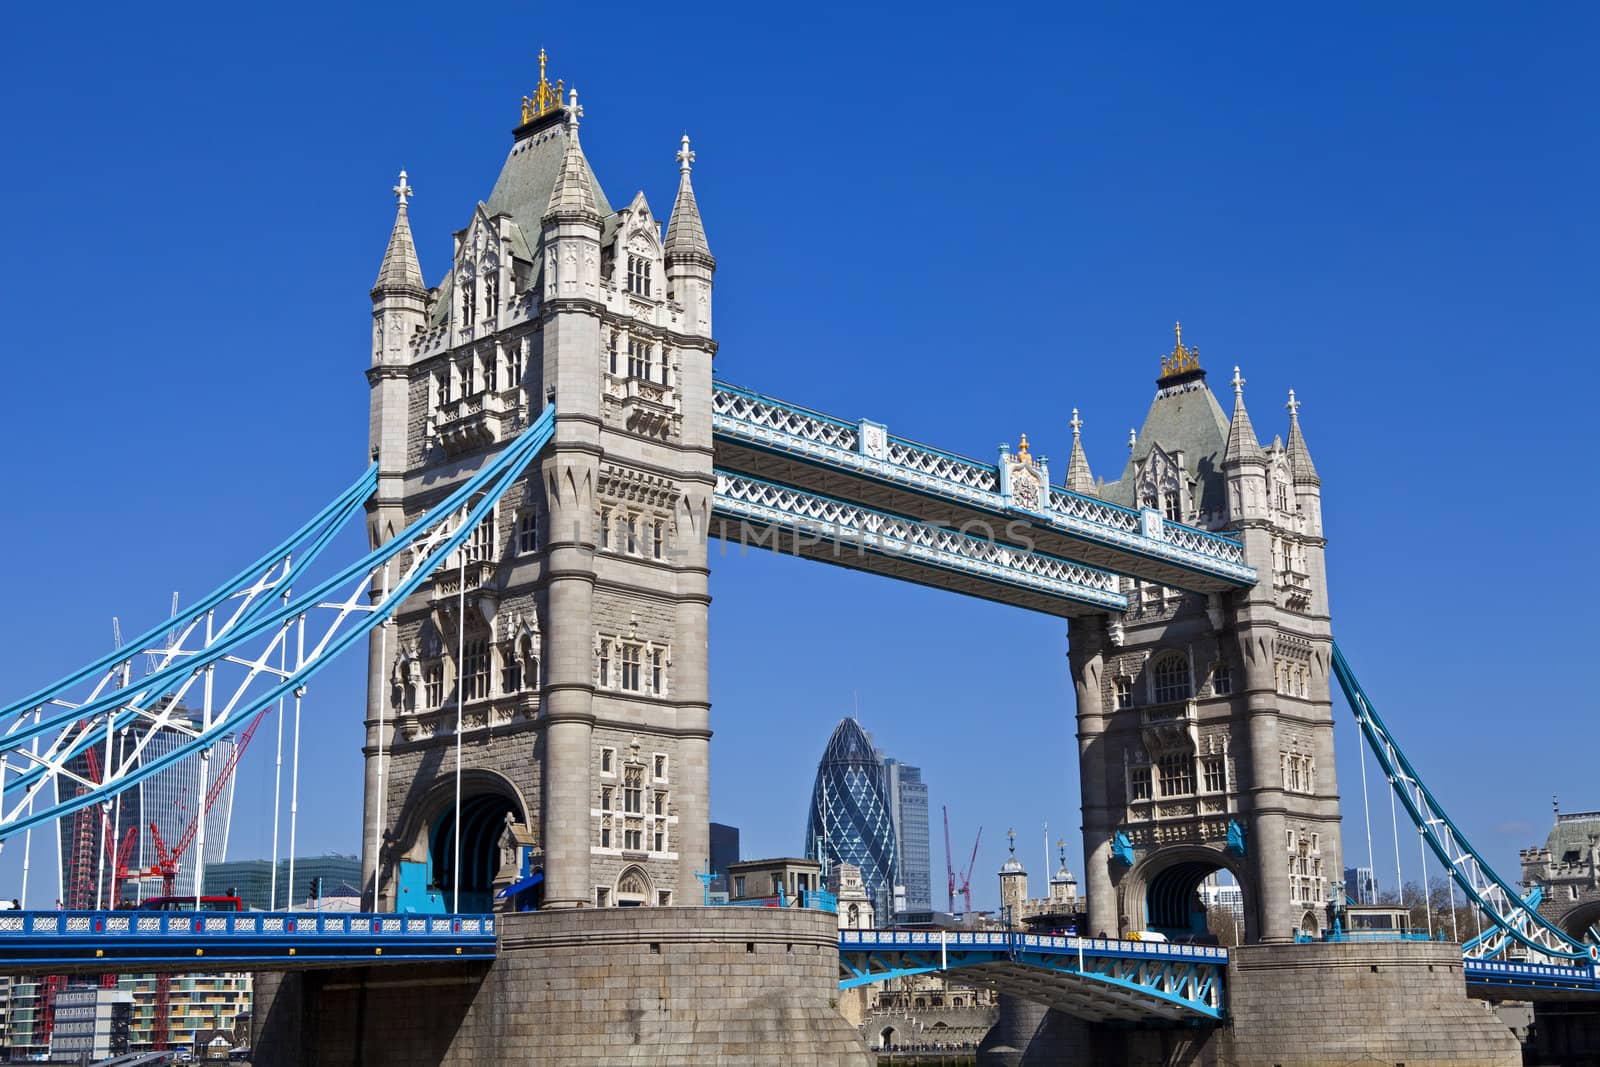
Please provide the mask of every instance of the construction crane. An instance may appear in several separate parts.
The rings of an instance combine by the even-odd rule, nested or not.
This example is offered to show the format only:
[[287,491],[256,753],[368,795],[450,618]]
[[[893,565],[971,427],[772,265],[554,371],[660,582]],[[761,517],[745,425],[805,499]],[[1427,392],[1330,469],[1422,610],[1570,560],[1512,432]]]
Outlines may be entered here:
[[[155,867],[137,873],[141,876],[155,876],[161,879],[163,897],[175,896],[177,874],[181,869],[181,859],[196,838],[201,821],[205,818],[227,784],[266,713],[264,708],[249,723],[207,791],[197,811],[181,833],[175,846],[169,849],[153,820],[149,826],[156,855]],[[169,1047],[169,1037],[171,975],[163,973],[156,976],[156,994],[152,1028],[152,1050],[163,1051]],[[195,888],[197,897],[204,891],[198,880]]]
[[958,886],[957,875],[952,863],[949,831],[948,808],[942,805],[947,865],[948,895],[948,908],[951,913],[955,914],[955,899],[958,892],[965,897],[966,913],[970,913],[972,909],[970,886],[970,878],[974,868],[982,831],[980,826],[967,870],[961,877]]

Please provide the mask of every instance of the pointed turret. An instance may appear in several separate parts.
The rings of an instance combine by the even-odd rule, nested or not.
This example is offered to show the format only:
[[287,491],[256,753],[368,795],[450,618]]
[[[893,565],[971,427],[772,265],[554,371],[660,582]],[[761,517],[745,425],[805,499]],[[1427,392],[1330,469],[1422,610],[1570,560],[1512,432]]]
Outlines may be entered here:
[[1081,441],[1081,428],[1083,424],[1077,408],[1073,408],[1071,424],[1073,436],[1072,448],[1065,481],[1065,487],[1072,492],[1083,493],[1094,493],[1094,480]]
[[544,219],[559,217],[591,217],[598,220],[599,215],[594,188],[589,176],[589,169],[579,142],[578,127],[582,112],[576,89],[571,89],[565,112],[566,143],[564,157],[553,186]]
[[1301,404],[1296,398],[1294,390],[1290,388],[1288,401],[1286,407],[1290,413],[1290,428],[1287,446],[1288,457],[1292,468],[1294,480],[1297,484],[1307,483],[1320,485],[1320,478],[1313,464],[1298,421],[1298,411]]
[[685,133],[676,157],[679,164],[680,182],[664,242],[664,261],[672,298],[683,308],[683,331],[707,338],[711,337],[711,298],[715,261],[709,250],[689,174],[696,155],[690,148],[689,138]]
[[677,157],[680,164],[680,182],[666,233],[664,248],[667,256],[690,255],[711,256],[692,186],[690,174],[695,155],[691,149],[689,137],[684,134]]
[[407,201],[414,191],[407,181],[407,174],[403,169],[399,175],[399,182],[393,190],[398,200],[397,214],[376,282],[371,294],[375,303],[386,294],[410,294],[425,295],[426,291],[408,219]]
[[1245,381],[1236,365],[1232,384],[1234,388],[1235,400],[1224,457],[1224,467],[1249,461],[1264,464],[1265,457],[1253,428],[1243,400],[1243,387]]

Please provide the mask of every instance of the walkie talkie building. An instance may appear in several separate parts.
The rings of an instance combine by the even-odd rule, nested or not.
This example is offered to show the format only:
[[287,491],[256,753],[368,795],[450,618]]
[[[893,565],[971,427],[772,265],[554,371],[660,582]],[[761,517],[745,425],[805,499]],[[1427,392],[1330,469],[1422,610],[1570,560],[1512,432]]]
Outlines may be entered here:
[[844,718],[832,734],[818,768],[807,822],[806,855],[822,862],[828,869],[841,862],[858,866],[879,915],[891,915],[897,872],[895,836],[883,762],[867,733],[854,718]]

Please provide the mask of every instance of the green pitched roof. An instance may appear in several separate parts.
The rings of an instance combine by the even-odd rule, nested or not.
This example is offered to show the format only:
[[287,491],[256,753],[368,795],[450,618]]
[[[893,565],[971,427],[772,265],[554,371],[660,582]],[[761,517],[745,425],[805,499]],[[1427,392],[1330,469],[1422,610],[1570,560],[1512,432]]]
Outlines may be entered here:
[[[529,278],[536,278],[542,265],[542,222],[566,154],[567,136],[563,121],[564,109],[556,108],[544,117],[516,130],[516,139],[484,207],[489,215],[508,214],[517,225],[522,240],[513,244],[514,255],[532,264]],[[454,263],[440,283],[440,296],[433,313],[434,322],[442,321],[449,307]],[[598,212],[603,218],[614,213],[585,156],[583,163],[588,175]]]
[[1099,494],[1102,499],[1135,508],[1135,477],[1138,466],[1158,443],[1168,454],[1182,449],[1189,473],[1197,478],[1197,506],[1203,512],[1224,512],[1226,508],[1226,487],[1221,468],[1230,422],[1204,380],[1203,372],[1189,387],[1160,389],[1147,414],[1127,464],[1118,481],[1106,483]]

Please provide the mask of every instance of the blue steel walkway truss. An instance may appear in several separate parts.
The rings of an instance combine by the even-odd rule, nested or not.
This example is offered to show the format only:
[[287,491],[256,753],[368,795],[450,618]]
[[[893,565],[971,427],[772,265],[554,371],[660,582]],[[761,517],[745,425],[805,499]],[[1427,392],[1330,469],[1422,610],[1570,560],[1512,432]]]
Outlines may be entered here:
[[1005,932],[847,930],[840,933],[841,990],[906,976],[960,970],[963,980],[1013,994],[1088,1020],[1156,1024],[1199,1024],[1219,1022],[1225,1015],[1224,978],[1229,953],[1224,948]]
[[716,473],[712,535],[743,547],[757,545],[807,558],[867,570],[905,580],[1005,602],[1059,616],[1126,610],[1127,598],[1119,592],[1117,575],[1068,560],[1020,548],[989,537],[935,525],[718,469]]
[[986,529],[991,537],[1022,544],[1058,559],[1197,592],[1217,592],[1254,585],[1257,579],[1238,540],[1162,519],[1160,512],[1134,510],[1053,486],[1043,493],[1039,508],[1024,508],[1013,495],[1003,465],[984,463],[888,434],[883,426],[866,421],[851,423],[725,383],[714,383],[712,402],[715,461],[720,473],[751,478],[951,529]]

